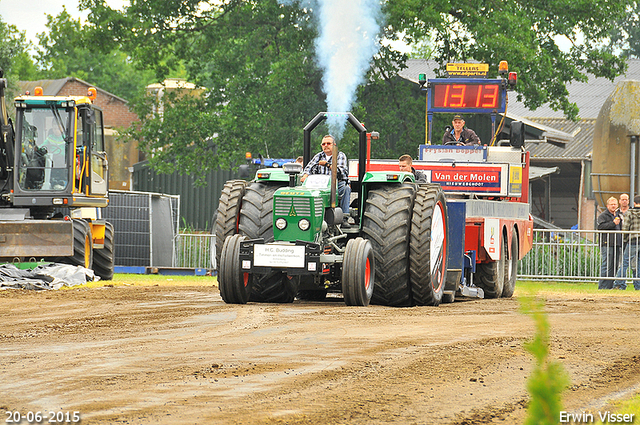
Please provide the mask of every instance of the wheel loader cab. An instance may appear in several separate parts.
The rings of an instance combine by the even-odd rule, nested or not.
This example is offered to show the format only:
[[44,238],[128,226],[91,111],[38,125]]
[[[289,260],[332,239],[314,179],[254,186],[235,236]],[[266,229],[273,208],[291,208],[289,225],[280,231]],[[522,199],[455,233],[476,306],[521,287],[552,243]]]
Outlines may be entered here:
[[102,111],[94,106],[90,96],[43,96],[37,88],[35,96],[23,96],[16,98],[16,142],[14,162],[16,170],[13,183],[14,195],[14,204],[32,207],[68,206],[107,206],[108,168],[105,150]]

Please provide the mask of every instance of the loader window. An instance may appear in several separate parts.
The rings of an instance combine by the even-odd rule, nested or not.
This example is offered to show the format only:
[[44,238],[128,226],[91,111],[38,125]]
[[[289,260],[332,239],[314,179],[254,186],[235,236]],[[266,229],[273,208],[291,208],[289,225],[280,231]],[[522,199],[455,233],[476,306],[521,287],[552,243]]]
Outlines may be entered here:
[[66,189],[69,180],[68,159],[69,152],[68,145],[67,128],[69,128],[69,113],[64,109],[58,109],[53,108],[34,108],[25,110],[19,142],[20,155],[18,181],[21,189],[39,191],[61,191]]

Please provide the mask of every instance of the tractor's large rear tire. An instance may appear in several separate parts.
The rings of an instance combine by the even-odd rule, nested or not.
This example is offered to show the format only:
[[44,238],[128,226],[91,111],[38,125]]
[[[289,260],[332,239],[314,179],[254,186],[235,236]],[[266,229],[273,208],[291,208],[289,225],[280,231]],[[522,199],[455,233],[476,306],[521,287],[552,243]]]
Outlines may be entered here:
[[250,277],[248,273],[243,273],[239,256],[240,252],[240,243],[247,238],[237,234],[228,237],[225,241],[221,250],[221,261],[219,265],[218,284],[221,296],[224,302],[232,304],[246,304],[248,300],[251,289],[250,284]]
[[415,198],[412,217],[409,262],[410,268],[410,286],[414,305],[420,305],[437,306],[442,302],[448,262],[448,217],[445,196],[439,184],[419,185]]
[[[266,243],[273,241],[273,198],[275,191],[281,186],[270,184],[254,182],[247,186],[242,202],[239,223],[239,232],[250,239],[263,238]],[[252,290],[250,296],[250,301],[276,303],[292,303],[298,290],[298,279],[289,279],[286,274],[279,270],[263,275],[253,274]]]
[[[505,260],[504,280],[504,284],[501,297],[505,298],[509,298],[513,296],[515,289],[517,274],[519,251],[519,245],[516,231],[512,231],[511,246],[511,256]],[[506,240],[503,244],[503,249],[506,254],[506,244]]]
[[[506,255],[503,248],[499,260],[486,263],[477,264],[476,278],[474,280],[477,286],[483,289],[485,298],[498,298],[502,295],[504,284],[505,261]],[[504,239],[504,235],[500,237]]]
[[105,225],[105,230],[104,247],[101,249],[94,249],[93,256],[93,269],[96,275],[100,277],[103,280],[113,280],[114,266],[115,262],[114,257],[114,229],[112,224],[107,222]]
[[227,237],[238,233],[238,225],[242,201],[247,183],[245,180],[231,180],[226,182],[222,190],[217,209],[212,218],[212,233],[216,235],[216,266],[219,267],[221,254],[223,245]]
[[410,226],[416,185],[410,184],[399,184],[397,185],[385,185],[374,187],[370,190],[364,206],[364,212],[362,222],[362,229],[366,239],[370,241],[374,253],[376,269],[375,286],[371,302],[375,304],[394,306],[410,306],[412,302],[409,281],[409,254]]
[[374,289],[375,275],[375,262],[373,253],[370,242],[362,238],[349,240],[345,248],[342,271],[342,290],[344,297],[345,304],[349,306],[368,306],[370,302]]

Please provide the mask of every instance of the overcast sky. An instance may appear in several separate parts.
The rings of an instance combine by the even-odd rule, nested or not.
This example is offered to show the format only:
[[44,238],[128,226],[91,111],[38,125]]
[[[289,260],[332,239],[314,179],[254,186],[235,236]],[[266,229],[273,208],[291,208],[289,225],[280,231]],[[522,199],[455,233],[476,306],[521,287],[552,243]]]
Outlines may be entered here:
[[[46,25],[47,21],[46,14],[54,16],[58,15],[63,9],[63,4],[72,17],[84,19],[88,16],[86,12],[80,13],[78,9],[78,0],[0,0],[0,14],[5,23],[14,25],[21,31],[25,31],[28,39],[32,41],[35,46],[37,42],[36,34],[46,31]],[[114,8],[120,8],[124,4],[129,4],[128,0],[108,0],[107,3]]]

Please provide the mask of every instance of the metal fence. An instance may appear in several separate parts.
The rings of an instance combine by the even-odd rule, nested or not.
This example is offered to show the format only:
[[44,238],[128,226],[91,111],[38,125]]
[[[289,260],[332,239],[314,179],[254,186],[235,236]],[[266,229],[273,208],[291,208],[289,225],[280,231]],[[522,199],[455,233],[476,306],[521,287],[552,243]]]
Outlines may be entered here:
[[173,262],[175,267],[214,269],[216,268],[215,259],[215,235],[209,234],[200,234],[186,233],[177,235],[174,242],[174,258]]
[[[613,231],[558,229],[535,229],[533,235],[533,246],[531,250],[520,262],[518,274],[519,278],[537,280],[578,281],[594,282],[600,280],[601,262],[600,238],[605,234],[619,234],[633,243],[638,243],[640,236],[629,232]],[[619,255],[615,257],[616,272],[622,263],[625,254],[631,256],[631,250],[621,251]],[[640,278],[627,278],[627,280],[640,280]],[[628,270],[626,274],[630,274],[632,270]]]
[[[603,233],[618,233],[624,235],[630,232],[608,232],[595,230],[591,231],[563,229],[559,230],[535,229],[533,237],[533,246],[530,252],[520,261],[518,275],[520,279],[568,281],[596,282],[600,279],[601,261],[601,256],[599,240]],[[179,267],[215,269],[215,235],[203,233],[176,234],[174,246],[174,266]],[[640,235],[634,234],[629,239],[640,244]],[[640,280],[640,278],[630,278],[632,267],[627,272],[627,281]],[[621,264],[623,259],[622,249],[619,257],[615,259],[616,264]],[[628,257],[631,252],[627,251]]]

